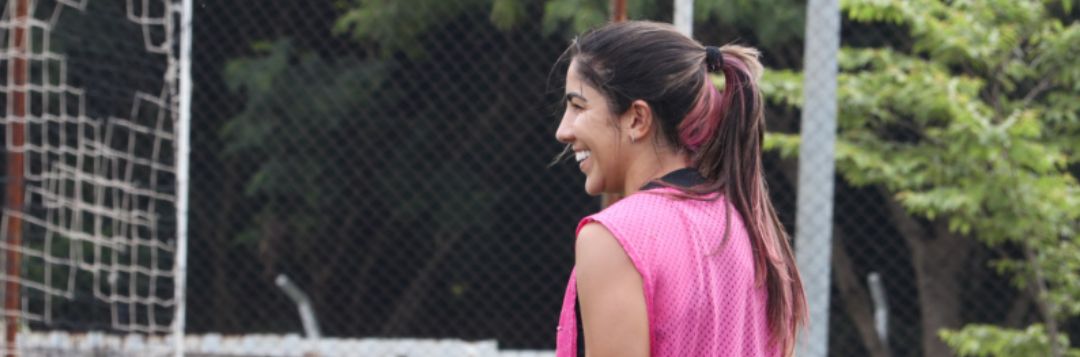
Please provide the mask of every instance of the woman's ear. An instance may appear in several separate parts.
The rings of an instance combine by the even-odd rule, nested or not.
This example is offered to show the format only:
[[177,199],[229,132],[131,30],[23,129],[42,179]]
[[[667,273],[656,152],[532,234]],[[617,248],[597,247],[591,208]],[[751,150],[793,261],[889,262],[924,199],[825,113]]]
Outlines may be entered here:
[[648,103],[643,100],[639,99],[633,101],[627,111],[621,116],[620,121],[624,134],[629,136],[625,139],[635,142],[640,141],[651,134],[654,117],[652,110]]

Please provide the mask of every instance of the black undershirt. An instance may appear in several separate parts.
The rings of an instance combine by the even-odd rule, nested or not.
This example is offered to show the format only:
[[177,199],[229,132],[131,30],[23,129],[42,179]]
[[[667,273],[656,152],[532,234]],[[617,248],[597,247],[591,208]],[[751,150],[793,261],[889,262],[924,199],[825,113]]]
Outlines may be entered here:
[[[705,180],[698,171],[690,168],[683,168],[671,172],[662,177],[658,180],[649,182],[641,188],[642,191],[665,187],[667,186],[657,181],[661,181],[669,185],[686,188],[695,186],[704,183]],[[584,347],[584,332],[580,308],[579,298],[575,297],[575,301],[576,327],[578,332],[577,339],[577,356],[585,356]]]

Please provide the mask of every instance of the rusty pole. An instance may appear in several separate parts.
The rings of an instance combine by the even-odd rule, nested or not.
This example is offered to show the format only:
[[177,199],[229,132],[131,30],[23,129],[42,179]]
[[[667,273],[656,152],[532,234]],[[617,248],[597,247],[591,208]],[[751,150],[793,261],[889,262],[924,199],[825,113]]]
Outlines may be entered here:
[[18,316],[20,295],[19,284],[21,261],[20,252],[22,233],[22,222],[21,215],[24,209],[24,158],[26,107],[26,97],[28,45],[28,26],[29,0],[18,0],[15,4],[14,18],[15,28],[11,33],[12,39],[8,42],[14,44],[15,54],[8,72],[12,90],[11,105],[13,116],[7,122],[7,130],[11,137],[11,141],[8,145],[16,150],[10,150],[7,157],[6,210],[11,213],[5,234],[7,235],[6,268],[7,280],[5,286],[4,306],[5,312],[5,356],[16,357],[16,336],[18,328]]
[[626,0],[613,0],[613,11],[612,22],[622,22],[627,20],[627,13]]

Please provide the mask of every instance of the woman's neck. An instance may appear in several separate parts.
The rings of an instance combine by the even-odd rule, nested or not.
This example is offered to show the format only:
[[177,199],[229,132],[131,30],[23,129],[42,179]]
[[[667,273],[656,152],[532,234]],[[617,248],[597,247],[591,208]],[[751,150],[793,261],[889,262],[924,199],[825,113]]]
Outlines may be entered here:
[[623,195],[627,196],[637,192],[649,182],[662,177],[668,173],[683,168],[690,166],[690,160],[688,154],[674,152],[670,150],[663,149],[661,150],[649,150],[648,154],[642,156],[632,161],[630,166],[627,171]]

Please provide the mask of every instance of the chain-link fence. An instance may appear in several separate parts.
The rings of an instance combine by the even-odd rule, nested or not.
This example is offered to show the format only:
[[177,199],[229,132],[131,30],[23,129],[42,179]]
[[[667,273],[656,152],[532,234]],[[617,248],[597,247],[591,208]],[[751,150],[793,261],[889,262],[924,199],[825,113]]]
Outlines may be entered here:
[[[992,196],[1001,196],[1000,190],[985,197],[979,187],[995,180],[994,175],[1040,175],[1020,166],[998,171],[989,168],[1010,154],[981,159],[976,152],[985,147],[1004,148],[1021,142],[966,141],[1009,126],[1007,118],[1018,110],[1038,110],[1035,105],[1014,110],[1004,103],[1025,97],[1034,98],[1031,80],[1004,74],[999,68],[1037,66],[1036,54],[1050,57],[1025,41],[997,42],[993,34],[1011,27],[1021,39],[1026,30],[1052,25],[1058,19],[1075,26],[1078,17],[1056,3],[1008,2],[1024,9],[998,8],[991,2],[912,2],[842,2],[839,60],[835,198],[832,231],[832,285],[828,331],[828,356],[946,356],[955,354],[942,338],[942,329],[959,330],[965,325],[986,324],[1021,330],[1046,321],[1038,291],[1017,286],[1016,280],[1036,280],[1034,273],[1002,268],[1001,261],[1018,258],[1025,241],[1039,234],[1004,232],[1001,228],[979,229],[986,222],[1001,219],[997,212],[1034,209],[1016,201],[997,207]],[[995,344],[1009,345],[1008,337],[986,333],[987,339],[964,344],[969,354]],[[958,80],[979,80],[986,85],[967,92],[949,87]],[[997,355],[1053,355],[1048,351],[1006,349]],[[807,100],[825,87],[810,87],[810,72],[822,72],[816,68],[805,68]],[[836,16],[811,6],[807,11],[810,18]],[[1013,218],[1000,226],[1020,226],[1029,223],[1024,219]],[[801,131],[804,141],[817,129],[804,123]],[[954,200],[959,198],[979,203],[960,209]],[[1078,332],[1073,324],[1061,332],[1075,337]],[[1023,185],[1010,184],[1002,190],[1027,190]],[[806,46],[829,46],[829,42],[808,41]],[[1076,239],[1073,232],[1049,239]],[[1031,258],[1020,258],[1021,264],[1034,264]],[[1064,167],[1053,174],[1070,175]],[[803,271],[804,276],[825,272]],[[1014,234],[1014,238],[995,238]]]
[[206,2],[197,7],[193,144],[189,331],[227,333],[302,333],[296,306],[275,284],[276,276],[285,275],[310,297],[323,336],[495,340],[502,349],[543,349],[552,345],[556,312],[571,262],[574,221],[598,206],[580,192],[575,173],[567,165],[547,166],[561,148],[554,139],[555,98],[544,95],[551,66],[567,42],[562,35],[545,35],[535,17],[543,11],[542,3],[521,4],[524,17],[504,31],[493,22],[490,1],[335,2],[281,1],[269,7],[257,1]]
[[[552,350],[558,309],[573,260],[572,237],[578,219],[601,208],[598,200],[585,196],[576,167],[550,163],[561,148],[554,138],[561,78],[552,66],[573,35],[610,17],[609,0],[421,0],[373,1],[195,1],[192,70],[189,241],[185,319],[188,351],[210,355],[478,355]],[[847,135],[868,128],[885,133],[883,141],[917,142],[922,134],[901,124],[861,124],[853,113],[872,93],[858,94],[857,70],[875,67],[840,53],[838,160],[833,203],[831,271],[801,271],[808,279],[829,277],[828,356],[948,356],[937,330],[980,321],[1021,327],[1039,319],[1030,292],[1020,292],[990,266],[992,260],[1017,254],[1012,246],[990,248],[939,219],[930,219],[901,203],[893,181],[871,177],[850,148],[862,137]],[[754,2],[697,0],[695,37],[710,45],[735,41],[760,48],[769,73],[765,79],[770,100],[767,116],[771,133],[799,134],[802,77],[804,29],[808,5],[803,0],[773,0]],[[868,21],[850,10],[841,16],[841,47],[886,48],[912,55],[917,47],[912,28],[897,21]],[[776,136],[766,156],[770,190],[782,221],[795,233],[798,141]],[[72,75],[88,85],[118,81],[118,68],[142,68],[105,55],[122,50],[104,46],[64,54],[85,67]],[[629,1],[630,19],[670,20],[670,2]],[[127,331],[80,322],[63,325],[33,323],[31,329]],[[15,113],[8,101],[5,105],[5,147],[11,153]],[[71,40],[81,31],[106,31],[91,22],[72,25]],[[79,9],[87,1],[55,1]],[[16,97],[9,77],[4,98]],[[2,57],[7,78],[12,57]],[[69,307],[68,316],[91,313]],[[5,223],[12,206],[5,200]]]

